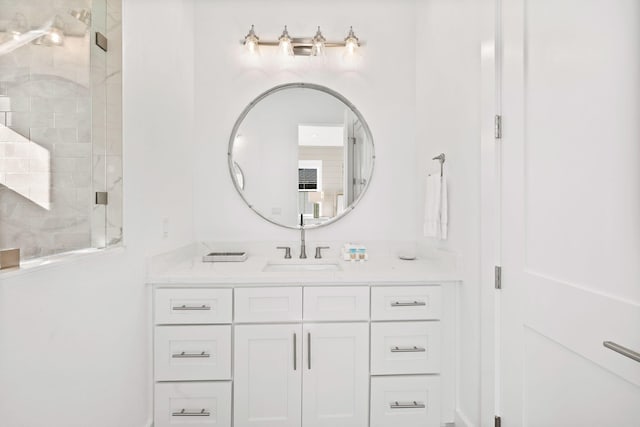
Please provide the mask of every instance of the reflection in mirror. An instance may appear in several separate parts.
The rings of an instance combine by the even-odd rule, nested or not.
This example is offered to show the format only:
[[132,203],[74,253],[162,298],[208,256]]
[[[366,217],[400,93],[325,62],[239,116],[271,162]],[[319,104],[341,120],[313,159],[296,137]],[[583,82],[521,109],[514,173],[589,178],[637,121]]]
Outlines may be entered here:
[[241,190],[245,190],[244,174],[237,162],[234,162],[234,169],[235,179],[238,186]]
[[[364,194],[373,172],[374,154],[373,141],[368,126],[358,111],[344,97],[322,86],[297,83],[277,87],[263,94],[247,107],[236,123],[230,140],[229,161],[231,176],[241,196],[256,213],[275,224],[291,228],[298,228],[300,214],[303,215],[305,227],[324,225],[349,212]],[[244,184],[251,181],[250,187]]]

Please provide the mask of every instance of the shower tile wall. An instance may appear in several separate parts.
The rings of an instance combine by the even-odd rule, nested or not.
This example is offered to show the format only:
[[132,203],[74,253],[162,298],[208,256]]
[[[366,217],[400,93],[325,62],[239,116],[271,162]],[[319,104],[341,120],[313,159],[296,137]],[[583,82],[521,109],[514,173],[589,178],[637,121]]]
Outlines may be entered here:
[[[47,18],[56,14],[64,16],[66,34],[69,25],[73,34],[65,37],[63,46],[45,46],[29,43],[0,57],[0,248],[21,247],[23,258],[31,258],[79,249],[106,246],[105,206],[94,206],[94,191],[106,188],[108,175],[112,182],[121,182],[121,161],[112,161],[115,166],[109,173],[105,168],[107,148],[107,129],[112,129],[119,150],[108,149],[121,157],[119,123],[111,124],[107,119],[107,60],[104,51],[95,52],[92,46],[90,33],[67,15],[72,8],[90,8],[90,1],[28,1],[0,0],[0,26],[19,11],[29,18],[31,27],[42,25]],[[111,197],[114,216],[111,242],[121,240],[121,203],[117,197]],[[95,221],[95,212],[101,211],[102,222]],[[0,41],[7,41],[8,34],[0,32]],[[97,175],[103,184],[95,186]],[[118,87],[118,95],[110,95],[117,100],[121,94]],[[101,120],[95,121],[96,114],[102,114]],[[102,83],[102,92],[95,86]]]

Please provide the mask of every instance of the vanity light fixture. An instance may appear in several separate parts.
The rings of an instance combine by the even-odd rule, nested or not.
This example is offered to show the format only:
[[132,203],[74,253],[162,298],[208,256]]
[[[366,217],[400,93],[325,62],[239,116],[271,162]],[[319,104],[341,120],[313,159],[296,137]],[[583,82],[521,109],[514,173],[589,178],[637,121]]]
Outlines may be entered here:
[[347,54],[353,54],[357,48],[364,44],[358,39],[351,26],[346,38],[342,41],[327,41],[319,26],[313,37],[292,37],[289,33],[286,24],[283,31],[278,40],[261,40],[257,35],[252,24],[250,30],[241,42],[246,47],[249,52],[254,53],[258,51],[259,46],[277,46],[282,53],[286,56],[323,56],[326,52],[327,48],[334,48],[339,47],[346,48]]

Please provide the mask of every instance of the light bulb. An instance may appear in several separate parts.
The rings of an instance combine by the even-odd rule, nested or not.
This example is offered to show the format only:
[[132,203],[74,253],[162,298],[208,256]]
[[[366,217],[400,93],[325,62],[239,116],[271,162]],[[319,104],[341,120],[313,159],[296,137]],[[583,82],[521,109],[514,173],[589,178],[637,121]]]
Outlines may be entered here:
[[7,32],[11,34],[14,40],[16,40],[24,33],[28,31],[28,27],[27,23],[26,18],[23,14],[17,13],[8,25]]
[[312,40],[312,47],[311,56],[321,56],[325,54],[326,40],[322,34],[319,25],[316,33]]
[[289,56],[294,56],[293,46],[292,44],[292,40],[288,32],[286,24],[283,31],[283,32],[279,39],[279,48],[284,55]]
[[47,45],[51,45],[60,46],[64,43],[64,34],[63,30],[64,26],[64,22],[60,16],[56,16],[53,24],[48,31],[45,37],[44,43]]
[[244,44],[247,48],[249,52],[254,53],[258,51],[259,47],[259,37],[255,34],[254,29],[254,25],[252,25],[250,30],[249,32],[245,37]]
[[360,46],[359,41],[360,40],[356,37],[352,27],[350,27],[350,31],[345,39],[345,45],[347,52],[349,55],[353,55],[358,47]]
[[62,45],[64,36],[62,30],[58,29],[60,28],[53,27],[49,32],[48,37],[48,42],[53,45]]

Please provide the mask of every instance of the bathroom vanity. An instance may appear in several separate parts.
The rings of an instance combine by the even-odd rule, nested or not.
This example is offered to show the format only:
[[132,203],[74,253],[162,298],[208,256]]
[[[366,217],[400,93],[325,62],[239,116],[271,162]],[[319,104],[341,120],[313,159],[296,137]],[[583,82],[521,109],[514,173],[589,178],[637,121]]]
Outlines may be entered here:
[[344,261],[335,250],[345,242],[333,242],[326,261],[321,250],[331,247],[316,244],[314,260],[308,260],[305,231],[330,225],[355,209],[371,182],[375,158],[373,136],[359,110],[343,96],[327,87],[306,83],[279,85],[259,95],[240,115],[233,128],[227,153],[231,180],[246,206],[269,223],[300,232],[299,250],[271,243],[266,250],[220,245],[221,251],[246,250],[251,255],[242,263],[202,263],[203,247],[177,262],[178,255],[167,255],[161,273],[149,275],[153,335],[154,427],[218,426],[231,427],[436,427],[454,420],[456,283],[455,269],[437,257],[422,256],[418,261],[401,261],[386,241],[369,258],[363,246],[360,261]]
[[435,427],[453,421],[453,402],[455,330],[454,318],[457,281],[453,276],[435,271],[433,263],[382,258],[358,265],[341,261],[339,272],[263,272],[266,259],[258,257],[245,265],[206,265],[197,259],[152,278],[149,289],[153,309],[154,427],[180,426],[289,427]]

